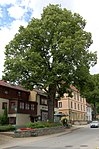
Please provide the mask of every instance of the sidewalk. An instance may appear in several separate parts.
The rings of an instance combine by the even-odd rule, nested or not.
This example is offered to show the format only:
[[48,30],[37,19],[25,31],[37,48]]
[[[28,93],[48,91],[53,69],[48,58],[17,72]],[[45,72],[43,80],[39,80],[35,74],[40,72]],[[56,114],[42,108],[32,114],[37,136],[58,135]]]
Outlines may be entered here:
[[70,129],[66,129],[66,130],[67,131],[63,132],[60,133],[47,135],[34,137],[19,138],[14,138],[13,135],[14,137],[14,132],[6,132],[0,133],[0,149],[6,148],[19,145],[26,143],[29,143],[34,141],[41,140],[48,137],[56,136],[60,135],[67,134],[77,129],[84,127],[87,127],[84,125],[85,126],[79,125],[74,125],[76,126],[72,126]]

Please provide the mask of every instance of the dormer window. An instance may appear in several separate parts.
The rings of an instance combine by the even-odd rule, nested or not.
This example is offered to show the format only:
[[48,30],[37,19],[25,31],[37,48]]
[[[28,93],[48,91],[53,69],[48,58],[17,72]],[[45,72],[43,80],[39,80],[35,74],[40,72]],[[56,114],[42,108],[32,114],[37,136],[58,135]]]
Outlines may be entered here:
[[18,92],[18,96],[21,96],[21,92],[19,90]]
[[6,90],[3,92],[6,94],[8,94],[8,91]]

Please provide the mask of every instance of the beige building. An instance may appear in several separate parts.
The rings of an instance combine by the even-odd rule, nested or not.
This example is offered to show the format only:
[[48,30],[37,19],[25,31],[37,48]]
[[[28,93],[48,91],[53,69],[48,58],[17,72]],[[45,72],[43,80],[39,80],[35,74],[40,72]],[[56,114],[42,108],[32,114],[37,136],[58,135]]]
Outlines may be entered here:
[[91,104],[87,103],[86,102],[87,108],[86,106],[87,117],[87,121],[90,122],[92,121],[92,108]]
[[77,121],[86,121],[86,99],[81,97],[80,94],[80,92],[73,86],[71,86],[72,92],[73,90],[72,95],[72,97],[68,97],[68,94],[65,93],[63,97],[64,98],[61,98],[58,102],[59,113],[62,113],[66,115],[67,119],[74,122]]

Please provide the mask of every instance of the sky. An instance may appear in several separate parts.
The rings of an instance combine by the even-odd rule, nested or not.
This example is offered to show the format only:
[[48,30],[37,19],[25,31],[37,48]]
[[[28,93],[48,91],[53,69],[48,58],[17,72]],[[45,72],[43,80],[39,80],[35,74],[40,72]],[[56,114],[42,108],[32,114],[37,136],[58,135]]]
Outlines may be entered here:
[[97,65],[90,69],[90,73],[92,74],[96,74],[99,73],[99,55],[98,44],[99,26],[99,21],[98,17],[99,11],[99,0],[0,0],[0,80],[2,77],[2,72],[4,68],[3,66],[4,64],[5,54],[4,56],[5,47],[13,38],[14,36],[17,32],[20,25],[22,25],[26,27],[28,23],[33,17],[36,18],[40,18],[41,15],[43,11],[43,8],[49,5],[50,4],[57,4],[61,5],[62,8],[66,8],[74,13],[74,12],[78,13],[86,20],[87,24],[85,30],[92,33],[93,44],[90,46],[89,50],[95,52],[93,51],[97,51],[98,59]]

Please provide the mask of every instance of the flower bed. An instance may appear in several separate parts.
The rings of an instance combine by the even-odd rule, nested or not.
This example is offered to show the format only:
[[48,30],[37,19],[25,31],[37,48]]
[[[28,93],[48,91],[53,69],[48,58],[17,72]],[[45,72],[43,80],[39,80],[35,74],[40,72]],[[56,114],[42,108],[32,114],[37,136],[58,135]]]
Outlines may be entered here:
[[33,130],[33,128],[21,128],[18,130]]
[[65,131],[65,127],[61,126],[56,126],[58,127],[44,128],[38,128],[32,129],[24,128],[22,129],[21,127],[21,130],[19,129],[14,132],[15,137],[19,138],[26,137],[40,136],[45,135],[53,134],[63,132]]

